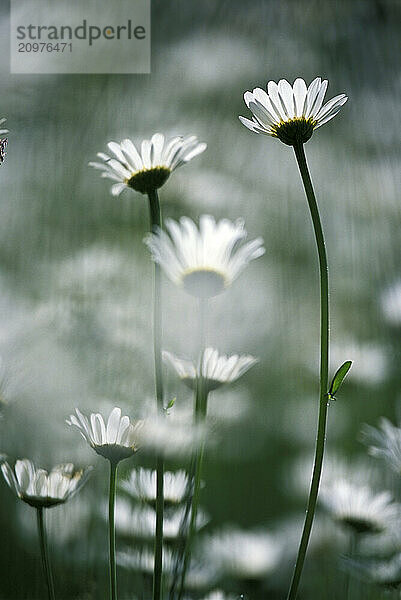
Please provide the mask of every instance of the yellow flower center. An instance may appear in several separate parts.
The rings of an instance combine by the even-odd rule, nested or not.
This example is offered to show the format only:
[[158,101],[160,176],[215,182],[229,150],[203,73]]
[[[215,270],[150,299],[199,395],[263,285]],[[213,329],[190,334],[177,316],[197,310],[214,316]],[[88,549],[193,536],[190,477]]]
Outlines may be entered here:
[[137,172],[125,180],[126,185],[137,191],[138,191],[144,194],[148,193],[152,189],[158,189],[166,182],[170,175],[171,171],[165,167],[155,167],[150,169],[144,169]]
[[304,116],[292,118],[286,121],[281,121],[279,124],[272,126],[272,135],[280,139],[284,143],[292,146],[297,143],[304,143],[309,140],[312,135],[317,123],[314,119],[310,118],[306,119]]

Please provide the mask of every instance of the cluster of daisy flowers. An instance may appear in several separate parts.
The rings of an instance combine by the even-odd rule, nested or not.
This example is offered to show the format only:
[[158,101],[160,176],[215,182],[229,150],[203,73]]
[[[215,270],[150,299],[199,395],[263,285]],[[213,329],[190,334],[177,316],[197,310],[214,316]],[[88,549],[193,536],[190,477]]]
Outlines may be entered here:
[[[159,265],[169,280],[190,295],[205,301],[227,290],[251,261],[263,255],[264,251],[262,238],[246,241],[247,233],[242,218],[233,222],[227,219],[216,220],[210,215],[201,215],[198,225],[189,217],[182,217],[178,222],[171,219],[165,219],[165,229],[155,226],[145,240],[154,262]],[[116,181],[111,191],[115,196],[127,188],[150,195],[164,184],[172,171],[205,150],[206,145],[198,142],[196,137],[174,138],[167,143],[161,134],[156,134],[149,140],[142,142],[140,154],[131,140],[124,140],[121,144],[109,143],[109,148],[114,156],[99,154],[104,162],[90,164],[103,172],[102,176]],[[198,390],[201,381],[203,392],[207,395],[221,386],[235,381],[257,362],[253,356],[235,354],[231,356],[221,355],[215,348],[202,348],[198,359],[194,361],[176,356],[172,352],[164,351],[163,358],[192,390]],[[206,518],[197,505],[196,482],[200,477],[200,463],[195,471],[185,482],[185,489],[181,488],[181,501],[185,499],[184,508],[166,506],[166,488],[164,495],[165,507],[163,529],[165,543],[191,536],[203,526]],[[116,524],[117,529],[144,537],[145,533],[156,535],[156,514],[152,512],[157,504],[156,493],[156,472],[139,471],[132,474],[130,481],[131,497],[147,484],[148,508],[132,508],[128,502],[120,503]],[[120,555],[120,563],[136,568],[143,559],[143,553],[131,554],[127,551]],[[182,561],[186,562],[182,547],[171,549],[173,562],[172,573],[178,575]],[[165,474],[164,488],[169,485]],[[188,579],[190,572],[184,572],[184,578]],[[183,485],[182,476],[178,481]]]
[[[322,508],[353,542],[353,553],[347,552],[343,558],[343,566],[349,575],[373,584],[383,589],[397,588],[401,583],[401,535],[399,525],[401,517],[401,503],[395,499],[395,493],[384,488],[383,481],[385,474],[382,469],[375,471],[372,464],[365,461],[353,465],[337,462],[332,465],[332,469],[326,470],[322,486],[320,498]],[[390,471],[399,476],[401,472],[399,459],[400,435],[401,430],[383,418],[379,428],[364,426],[361,437],[371,456],[384,460]]]
[[[139,572],[145,575],[153,570],[152,558],[149,554],[149,544],[154,540],[156,532],[156,507],[157,475],[155,470],[139,467],[131,470],[126,478],[121,481],[119,487],[122,495],[117,502],[116,511],[116,530],[119,538],[125,542],[125,546],[117,554],[117,562],[128,571]],[[185,533],[186,514],[190,481],[188,474],[183,470],[173,471],[164,471],[164,487],[163,550],[165,578],[171,583],[174,574],[176,554],[183,540]],[[197,515],[195,527],[197,532],[201,531],[209,521],[208,515],[201,508]],[[213,578],[208,575],[209,569],[203,568],[201,584],[209,585]],[[194,576],[198,571],[199,564],[193,562],[189,575],[195,585]]]
[[[17,460],[13,469],[7,461],[3,458],[1,466],[2,473],[8,485],[22,501],[36,508],[50,508],[64,503],[78,492],[86,482],[93,467],[78,469],[71,463],[57,465],[48,471],[42,468],[37,468],[31,460],[27,459]],[[128,416],[121,416],[121,409],[114,407],[106,421],[100,413],[92,413],[89,419],[76,408],[76,414],[67,419],[67,424],[77,427],[82,436],[93,449],[97,453],[110,461],[115,463],[131,456],[139,449],[139,431],[143,425],[143,421],[132,422]]]
[[[69,426],[76,429],[93,451],[110,463],[109,521],[110,598],[117,598],[115,555],[115,524],[120,535],[156,540],[155,556],[144,547],[119,552],[119,564],[125,567],[154,572],[154,583],[160,584],[162,567],[172,581],[179,576],[187,587],[210,587],[215,583],[218,564],[221,572],[247,580],[259,579],[275,570],[282,556],[282,549],[271,536],[256,532],[250,533],[226,532],[205,541],[203,558],[191,559],[192,536],[207,524],[208,516],[198,505],[201,486],[202,450],[194,449],[189,471],[163,472],[143,469],[138,467],[117,487],[123,496],[118,498],[116,513],[115,508],[117,469],[120,462],[133,457],[146,442],[147,431],[143,421],[124,415],[118,406],[106,417],[97,412],[85,416],[78,407],[67,420]],[[145,241],[153,261],[173,284],[200,301],[200,306],[211,305],[207,301],[228,290],[247,266],[266,252],[261,237],[248,241],[244,220],[215,219],[212,215],[201,215],[197,223],[184,215],[177,221],[167,218],[162,229],[157,193],[175,170],[205,152],[206,144],[193,135],[167,138],[159,132],[137,146],[129,139],[108,143],[108,153],[98,153],[100,162],[89,162],[103,177],[112,181],[111,194],[118,197],[125,189],[149,195],[152,229]],[[259,88],[244,94],[245,103],[252,113],[252,120],[240,116],[243,124],[254,132],[273,136],[294,147],[309,140],[313,131],[333,118],[348,99],[343,93],[323,104],[328,82],[316,77],[308,87],[302,79],[297,79],[292,86],[285,80],[267,83],[267,92]],[[48,471],[36,468],[29,459],[16,460],[14,468],[4,460],[1,467],[6,482],[20,499],[38,510],[43,562],[47,578],[49,598],[53,600],[54,592],[46,546],[43,510],[64,503],[83,487],[92,468],[78,469],[70,463],[59,465]],[[206,420],[208,397],[222,386],[234,383],[258,362],[249,354],[221,354],[213,346],[200,347],[199,356],[193,359],[178,356],[166,349],[162,358],[195,394],[194,413],[200,412]],[[375,510],[390,511],[388,498],[384,495],[374,501]],[[0,164],[4,159],[7,139],[2,137],[9,131],[0,128]],[[157,335],[155,335],[156,383],[160,389],[160,375],[157,370]],[[155,557],[165,534],[159,569]],[[222,600],[224,593],[216,590],[209,600]],[[354,516],[348,511],[341,515],[356,524]],[[158,534],[158,515],[164,512],[161,530]],[[158,495],[160,487],[164,488],[161,508]],[[336,507],[331,497],[331,509]],[[0,119],[0,127],[6,120]]]

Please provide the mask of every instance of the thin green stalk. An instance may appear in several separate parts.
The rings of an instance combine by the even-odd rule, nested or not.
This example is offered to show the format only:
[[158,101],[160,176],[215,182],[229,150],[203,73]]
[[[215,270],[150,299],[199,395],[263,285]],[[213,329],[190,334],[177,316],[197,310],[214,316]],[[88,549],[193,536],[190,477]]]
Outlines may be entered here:
[[[156,459],[156,525],[154,559],[153,600],[160,600],[162,591],[162,576],[163,542],[164,484],[164,460],[162,455],[158,455]],[[154,292],[153,301],[154,305],[153,324],[155,377],[156,399],[159,415],[164,415],[163,398],[162,357],[162,308],[161,285],[161,272],[159,264],[155,262],[154,267]],[[156,232],[162,225],[161,210],[157,190],[152,188],[148,193],[151,231]]]
[[[182,571],[180,581],[180,586],[177,600],[181,600],[183,596],[185,581],[186,576],[190,562],[192,547],[196,530],[196,523],[198,511],[201,485],[201,478],[204,453],[204,441],[202,441],[200,448],[196,454],[195,463],[195,471],[190,522],[189,523],[187,540],[185,546],[185,551]],[[201,377],[198,381],[199,392],[198,390],[196,403],[197,409],[197,422],[200,423],[206,418],[208,393],[203,388]]]
[[118,463],[110,461],[110,474],[109,497],[109,566],[110,588],[110,600],[117,600],[117,589],[116,566],[115,532],[115,507],[116,485],[116,476]]
[[42,560],[43,567],[47,584],[48,592],[48,596],[49,600],[55,600],[55,596],[54,587],[51,569],[49,560],[48,551],[46,530],[44,516],[44,511],[43,507],[37,507],[37,521],[40,544]]
[[[350,534],[349,547],[349,557],[352,559],[356,559],[357,543],[358,536],[357,531],[351,530]],[[354,597],[352,593],[352,574],[350,568],[347,573],[346,584],[346,591],[345,598],[348,600],[353,600]]]
[[[190,497],[191,507],[191,513],[187,538],[184,548],[183,566],[180,579],[180,585],[177,600],[181,600],[184,590],[185,580],[190,561],[193,539],[195,534],[201,484],[201,478],[204,450],[204,441],[202,441],[200,448],[195,454],[193,462],[194,466],[194,473],[191,467],[190,478],[194,480],[192,499]],[[200,299],[199,302],[199,372],[196,385],[194,420],[196,426],[203,423],[206,417],[207,411],[208,390],[206,388],[202,375],[202,369],[203,355],[206,344],[206,319],[207,299]]]
[[[183,590],[183,579],[185,554],[187,543],[187,533],[189,529],[189,522],[191,513],[195,474],[196,470],[196,453],[192,453],[190,463],[187,472],[188,480],[185,493],[185,505],[183,517],[180,523],[178,545],[172,577],[172,581],[169,593],[169,600],[180,600]],[[195,388],[194,397],[194,413],[196,413],[197,399],[197,392]],[[177,586],[179,586],[179,591],[176,597]]]
[[293,576],[288,596],[288,600],[296,599],[312,527],[317,500],[322,469],[325,441],[328,406],[328,368],[329,346],[329,297],[327,257],[323,232],[318,208],[306,160],[303,144],[299,143],[294,146],[294,150],[305,191],[313,224],[319,260],[320,282],[320,390],[318,425],[313,473],[304,525]]

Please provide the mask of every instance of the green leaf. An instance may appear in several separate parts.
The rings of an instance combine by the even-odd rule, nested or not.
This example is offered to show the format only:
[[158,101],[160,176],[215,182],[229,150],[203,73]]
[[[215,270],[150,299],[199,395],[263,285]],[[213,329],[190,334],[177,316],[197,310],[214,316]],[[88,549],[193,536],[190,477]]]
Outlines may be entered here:
[[334,397],[341,385],[352,365],[352,361],[347,361],[342,364],[333,377],[329,391],[329,396]]
[[167,411],[173,407],[175,403],[176,399],[176,397],[175,397],[171,399],[167,405],[165,409]]

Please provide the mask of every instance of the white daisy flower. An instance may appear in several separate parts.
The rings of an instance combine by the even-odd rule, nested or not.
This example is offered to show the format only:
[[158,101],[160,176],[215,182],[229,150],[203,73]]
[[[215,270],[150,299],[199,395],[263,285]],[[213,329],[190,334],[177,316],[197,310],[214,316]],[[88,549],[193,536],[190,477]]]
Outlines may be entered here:
[[369,446],[369,453],[373,456],[383,458],[386,462],[397,474],[401,475],[401,428],[394,425],[386,418],[382,418],[380,422],[380,427],[376,428],[366,425],[362,431],[362,438],[365,444]]
[[[138,469],[133,469],[130,474],[129,479],[120,483],[120,488],[132,497],[143,501],[154,507],[156,496],[156,483],[157,475],[155,470],[140,468]],[[188,483],[188,477],[184,470],[180,470],[175,472],[164,471],[164,499],[165,505],[176,505],[183,501],[186,494]]]
[[145,194],[152,190],[160,188],[168,179],[172,171],[186,163],[206,149],[206,143],[199,142],[196,136],[176,136],[167,141],[162,133],[155,133],[150,140],[143,140],[141,146],[140,153],[130,139],[123,140],[120,144],[112,141],[107,144],[113,156],[102,153],[97,154],[104,162],[90,162],[89,165],[102,171],[101,176],[112,180],[116,182],[111,188],[112,195],[117,196],[126,188],[130,188]]
[[245,92],[244,99],[247,106],[253,114],[252,120],[239,116],[240,121],[251,131],[279,138],[283,142],[288,145],[293,145],[297,143],[304,143],[309,140],[315,130],[335,116],[348,99],[344,93],[336,96],[323,105],[324,98],[329,81],[316,77],[307,88],[305,81],[301,78],[297,78],[292,86],[288,81],[282,79],[277,84],[273,81],[269,81],[267,85],[267,92],[260,88]]
[[260,531],[245,531],[233,529],[229,529],[205,538],[202,546],[204,556],[212,563],[219,572],[240,579],[257,579],[266,577],[277,567],[282,556],[282,544],[273,536]]
[[217,350],[209,347],[205,349],[202,355],[200,368],[189,360],[180,358],[173,354],[167,351],[163,351],[163,358],[166,363],[173,367],[180,379],[193,389],[197,380],[200,375],[208,391],[214,390],[226,383],[231,383],[235,381],[239,378],[259,361],[251,355],[219,355]]
[[6,122],[6,118],[2,117],[4,118],[0,118],[0,136],[2,136],[8,133],[10,132],[8,131],[10,130],[1,128],[1,125]]
[[217,222],[211,215],[201,215],[198,229],[193,221],[186,217],[182,217],[178,223],[171,219],[166,219],[165,228],[168,233],[160,230],[156,233],[149,234],[145,240],[152,254],[153,260],[160,264],[166,274],[173,282],[182,287],[192,295],[205,298],[214,296],[220,293],[231,284],[250,261],[263,255],[265,251],[262,238],[257,238],[240,246],[247,234],[242,219],[233,223],[225,218]]
[[1,469],[5,479],[10,488],[14,491],[19,498],[31,506],[38,508],[49,508],[65,502],[75,494],[87,481],[91,468],[76,470],[73,464],[69,463],[59,465],[55,467],[49,472],[43,469],[37,469],[29,459],[16,460],[14,469],[6,462],[1,463]]
[[70,415],[66,422],[70,425],[78,428],[82,436],[98,454],[116,463],[123,459],[128,458],[138,450],[139,442],[139,432],[143,425],[143,421],[139,421],[131,422],[128,416],[121,416],[121,409],[115,406],[110,414],[106,424],[102,415],[96,413],[92,413],[89,419],[76,408],[76,415]]
[[328,486],[323,485],[320,494],[321,501],[326,510],[330,513],[333,519],[342,524],[351,528],[357,533],[379,533],[385,531],[390,523],[394,523],[394,519],[399,518],[401,514],[399,504],[392,502],[391,492],[385,491],[376,494],[368,486],[359,486],[345,479],[340,479]]

